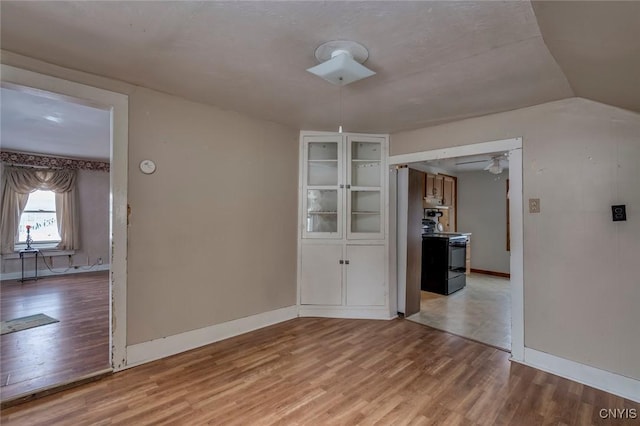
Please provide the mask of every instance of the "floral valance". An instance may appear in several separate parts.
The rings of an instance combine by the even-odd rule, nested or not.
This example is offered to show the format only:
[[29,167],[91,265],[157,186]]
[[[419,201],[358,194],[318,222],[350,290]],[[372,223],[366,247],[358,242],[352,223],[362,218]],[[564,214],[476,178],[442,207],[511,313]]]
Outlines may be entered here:
[[0,151],[0,161],[8,164],[34,166],[72,170],[93,170],[110,172],[110,163],[90,160],[73,159],[69,158],[47,156],[27,153],[21,153],[4,151]]

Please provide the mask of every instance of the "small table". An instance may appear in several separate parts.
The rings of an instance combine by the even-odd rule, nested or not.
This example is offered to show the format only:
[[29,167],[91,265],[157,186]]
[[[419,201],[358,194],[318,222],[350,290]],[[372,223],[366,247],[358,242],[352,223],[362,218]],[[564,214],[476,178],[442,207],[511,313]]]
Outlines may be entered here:
[[[20,282],[24,282],[30,280],[38,280],[38,256],[41,252],[37,249],[32,248],[19,251],[19,255],[21,260],[21,278]],[[35,276],[31,277],[25,278],[24,262],[24,256],[33,254],[35,259]]]

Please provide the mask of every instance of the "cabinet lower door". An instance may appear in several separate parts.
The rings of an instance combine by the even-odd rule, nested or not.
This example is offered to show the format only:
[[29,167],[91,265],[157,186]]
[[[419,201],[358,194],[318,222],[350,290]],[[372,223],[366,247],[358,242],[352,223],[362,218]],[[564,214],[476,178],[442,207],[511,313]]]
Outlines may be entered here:
[[301,246],[301,304],[312,305],[342,305],[342,275],[343,265],[339,263],[343,259],[342,252],[342,245],[314,245],[309,244]]
[[386,296],[385,281],[385,255],[384,246],[380,245],[349,245],[346,249],[346,258],[350,264],[345,265],[346,271],[346,301],[348,306],[381,306],[385,304]]

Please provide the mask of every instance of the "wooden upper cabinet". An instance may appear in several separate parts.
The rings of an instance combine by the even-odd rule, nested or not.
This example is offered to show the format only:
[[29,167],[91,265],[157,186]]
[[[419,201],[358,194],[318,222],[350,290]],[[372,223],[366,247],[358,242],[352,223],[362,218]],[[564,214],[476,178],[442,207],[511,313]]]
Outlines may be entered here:
[[443,180],[444,182],[443,176],[439,175],[436,175],[434,179],[434,190],[433,188],[434,197],[440,199],[443,197]]
[[424,196],[433,198],[442,199],[442,205],[452,205],[455,201],[455,178],[447,175],[436,175],[428,173],[425,173],[425,192]]
[[425,197],[430,197],[434,198],[441,199],[443,195],[443,183],[444,181],[443,176],[426,173],[425,176]]
[[456,189],[455,178],[448,176],[442,176],[443,186],[443,190],[442,195],[443,197],[442,204],[446,206],[455,206],[456,197],[455,190]]
[[425,182],[424,189],[425,187],[424,197],[431,197],[433,196],[435,175],[429,174],[430,173],[425,173]]

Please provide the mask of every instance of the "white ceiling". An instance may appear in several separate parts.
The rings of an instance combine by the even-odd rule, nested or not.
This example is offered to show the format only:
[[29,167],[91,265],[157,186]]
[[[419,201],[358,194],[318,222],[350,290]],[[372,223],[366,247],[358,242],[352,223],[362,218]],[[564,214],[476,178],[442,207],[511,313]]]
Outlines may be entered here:
[[0,113],[2,118],[0,128],[0,145],[3,150],[47,154],[59,156],[85,159],[110,160],[110,112],[77,103],[71,100],[27,90],[19,90],[3,87],[0,90]]
[[[84,2],[29,2],[1,1],[1,48],[63,66],[133,83],[303,129],[335,130],[339,120],[339,89],[304,70],[315,65],[314,50],[328,40],[347,39],[360,42],[370,50],[366,66],[378,74],[342,88],[344,125],[346,131],[393,132],[523,107],[578,95],[637,110],[640,104],[637,81],[639,25],[616,26],[619,19],[637,23],[640,9],[632,2],[603,7],[579,1],[561,5],[535,5],[525,1],[345,2]],[[606,72],[607,64],[615,51],[615,69]]]

